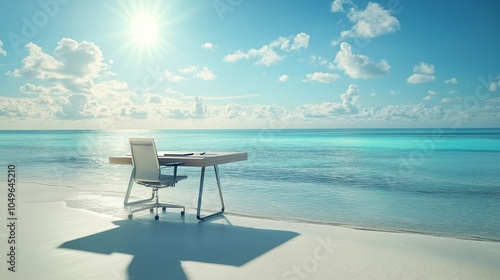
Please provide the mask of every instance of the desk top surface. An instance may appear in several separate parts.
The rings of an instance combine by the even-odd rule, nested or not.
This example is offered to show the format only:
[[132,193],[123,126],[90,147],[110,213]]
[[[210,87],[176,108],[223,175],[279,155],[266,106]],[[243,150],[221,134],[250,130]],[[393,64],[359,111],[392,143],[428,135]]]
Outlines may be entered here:
[[[175,162],[183,162],[185,166],[191,166],[200,167],[211,166],[234,162],[247,160],[247,152],[207,152],[204,154],[180,151],[162,151],[158,153],[158,159],[160,164]],[[132,164],[131,155],[126,155],[122,156],[109,156],[109,164]],[[165,157],[164,154],[171,154]],[[183,154],[191,154],[189,155],[181,155]]]

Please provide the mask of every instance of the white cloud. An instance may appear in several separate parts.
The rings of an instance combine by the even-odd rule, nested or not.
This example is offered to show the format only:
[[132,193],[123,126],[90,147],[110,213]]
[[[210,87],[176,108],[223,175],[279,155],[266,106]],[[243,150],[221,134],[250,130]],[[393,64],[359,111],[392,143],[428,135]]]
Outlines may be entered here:
[[414,66],[413,72],[416,73],[420,73],[428,75],[430,75],[434,74],[435,70],[435,69],[434,65],[429,64],[422,62],[418,65]]
[[291,47],[290,46],[290,50],[297,50],[303,48],[305,49],[308,48],[310,36],[307,34],[302,32],[302,33],[297,34],[294,39],[294,41]]
[[279,49],[284,50],[288,50],[290,45],[290,39],[283,37],[280,36],[280,37],[272,42],[268,45],[267,46],[271,47],[269,48],[274,48],[279,47]]
[[155,112],[152,110],[146,110],[143,108],[134,104],[127,104],[129,105],[125,105],[118,108],[118,116],[119,116],[125,119],[142,119],[144,120],[153,117]]
[[454,77],[448,80],[445,80],[446,85],[447,84],[451,83],[452,84],[457,84],[458,82],[458,80]]
[[273,48],[267,45],[265,45],[258,50],[254,49],[251,49],[248,53],[250,56],[255,57],[260,57],[260,59],[254,64],[259,65],[264,65],[269,66],[274,65],[283,60],[285,56],[283,55],[279,55],[275,52]]
[[428,95],[423,98],[423,100],[428,101],[432,100],[434,99],[434,95],[435,97],[438,93],[437,92],[433,90],[429,90],[428,93]]
[[[183,94],[168,89],[163,93],[144,92],[140,91],[132,92],[126,82],[115,80],[110,80],[106,72],[110,66],[102,62],[102,54],[97,46],[92,43],[85,42],[79,43],[70,39],[63,39],[59,43],[53,56],[47,54],[39,47],[34,44],[27,44],[28,54],[23,60],[22,66],[7,74],[13,77],[20,77],[40,80],[39,84],[29,82],[19,87],[19,91],[27,96],[22,98],[0,98],[3,102],[0,106],[0,116],[17,116],[25,119],[35,118],[41,121],[80,119],[91,122],[104,118],[111,118],[123,121],[141,119],[155,120],[176,119],[204,119],[209,117],[207,107],[201,98],[197,97],[193,99],[192,103],[185,103]],[[217,77],[207,66],[189,66],[179,70],[179,73],[211,81]],[[181,76],[165,71],[162,78],[172,81],[183,79]]]
[[[274,48],[279,47],[280,50],[287,51],[287,52],[304,48],[304,49],[308,48],[310,36],[303,32],[296,35],[294,36],[296,37],[290,36],[289,38],[281,37],[281,36],[277,39],[272,42],[268,45],[269,47]],[[291,46],[290,45],[291,40],[293,37],[293,42]]]
[[340,95],[340,96],[342,100],[342,107],[344,108],[346,113],[354,113],[358,112],[357,105],[356,107],[356,102],[359,97],[360,92],[357,86],[352,84],[351,84],[346,92]]
[[342,7],[346,4],[351,4],[349,5],[353,6],[353,4],[351,0],[336,0],[332,2],[331,7],[331,11],[334,12],[345,12],[344,8]]
[[458,102],[462,100],[462,99],[458,97],[450,98],[446,97],[448,98],[444,98],[439,102],[443,103],[447,103]]
[[285,74],[284,74],[280,76],[279,76],[278,80],[281,82],[285,82],[285,81],[289,80],[289,76]]
[[250,55],[240,50],[239,50],[235,52],[235,53],[227,55],[223,58],[223,61],[230,62],[236,62],[242,59],[249,59],[250,57]]
[[148,95],[147,99],[148,103],[156,103],[160,104],[163,103],[163,99],[161,95],[157,94],[148,94]]
[[309,57],[308,61],[314,65],[324,66],[328,68],[329,69],[334,69],[335,67],[335,65],[328,59],[320,56],[314,55],[313,55]]
[[412,84],[417,84],[434,81],[435,79],[435,77],[431,75],[424,74],[418,73],[413,74],[407,78],[407,83]]
[[179,69],[178,71],[182,73],[196,73],[198,71],[198,67],[200,66],[189,65],[191,66],[188,66],[184,68]]
[[79,43],[73,39],[63,38],[58,44],[58,45],[54,52],[54,57],[62,63],[62,71],[75,77],[80,77],[84,78],[87,77],[94,78],[99,77],[100,72],[108,66],[103,62],[104,58],[103,55],[99,48],[94,43],[85,41]]
[[[341,103],[327,102],[319,104],[308,104],[298,107],[294,112],[293,119],[305,121],[312,120],[314,124],[330,127],[336,125],[350,127],[357,125],[366,126],[371,126],[375,125],[399,127],[405,127],[414,125],[419,126],[429,126],[433,127],[440,126],[452,126],[457,125],[457,121],[461,124],[479,124],[489,123],[494,124],[500,122],[500,114],[498,114],[498,107],[492,104],[465,109],[455,106],[453,108],[445,109],[441,106],[429,106],[424,103],[414,104],[407,104],[389,105],[381,108],[369,107],[363,108],[347,113]],[[459,99],[447,101],[461,101]]]
[[212,72],[214,71],[207,69],[209,68],[205,66],[195,74],[195,77],[198,78],[205,80],[215,80],[217,76]]
[[254,94],[250,94],[248,95],[240,95],[222,96],[218,96],[204,97],[204,100],[225,100],[242,99],[259,97],[261,95]]
[[68,97],[68,102],[62,106],[62,112],[57,116],[64,119],[77,119],[90,118],[88,103],[88,96],[81,94],[75,94]]
[[201,47],[204,49],[212,50],[212,52],[215,48],[215,47],[212,43],[208,42],[204,43]]
[[[278,50],[286,52],[295,51],[303,48],[307,48],[309,44],[309,40],[310,36],[305,33],[300,33],[294,36],[290,36],[289,38],[279,36],[279,38],[266,45],[265,45],[258,49],[253,48],[246,52],[238,50],[232,54],[226,55],[223,59],[223,61],[228,62],[236,62],[243,59],[257,58],[256,65],[262,65],[269,66],[277,64],[285,58],[285,55],[280,54],[277,52]],[[289,43],[293,37],[293,43],[291,44]]]
[[[13,77],[20,77],[40,80],[40,84],[27,83],[19,87],[20,92],[33,97],[27,98],[11,98],[8,102],[13,106],[2,115],[12,115],[50,120],[51,119],[85,119],[92,120],[100,118],[118,118],[122,120],[133,119],[162,119],[169,117],[200,118],[200,108],[205,107],[199,102],[193,106],[193,110],[189,110],[189,105],[182,102],[182,96],[165,96],[155,93],[138,91],[134,92],[130,90],[126,82],[115,80],[109,80],[108,70],[109,66],[103,62],[103,56],[98,47],[92,43],[86,42],[78,43],[71,39],[62,39],[54,52],[53,56],[47,54],[39,47],[32,43],[25,45],[29,53],[23,60],[22,66],[7,74]],[[201,79],[215,79],[214,73],[206,67],[200,66],[189,66],[181,70],[185,73]],[[183,78],[166,71],[163,78],[173,81]]]
[[3,48],[3,43],[0,39],[0,55],[6,56],[7,54],[8,53],[4,50],[3,50],[2,46]]
[[[451,126],[459,124],[499,123],[500,115],[498,111],[499,98],[490,99],[486,105],[463,109],[460,99],[442,99],[443,107],[439,106],[430,107],[424,103],[391,105],[380,108],[371,107],[363,108],[359,107],[357,102],[359,91],[356,86],[352,85],[340,96],[340,102],[325,102],[318,104],[306,104],[290,110],[275,104],[244,107],[238,104],[231,103],[225,106],[214,107],[210,113],[203,99],[197,97],[186,103],[181,100],[171,100],[165,95],[153,93],[145,93],[145,103],[136,103],[125,97],[111,107],[104,104],[93,96],[78,94],[67,97],[60,95],[42,95],[32,98],[12,98],[0,97],[0,122],[6,123],[6,119],[10,122],[22,119],[36,119],[42,123],[51,123],[57,119],[78,119],[100,125],[104,120],[111,120],[115,125],[119,122],[126,123],[123,127],[129,127],[135,123],[143,126],[155,123],[158,127],[165,127],[165,124],[179,124],[176,120],[180,119],[188,121],[196,118],[195,126],[206,125],[213,128],[215,122],[222,127],[227,124],[232,124],[238,127],[247,126],[252,127],[266,125],[276,120],[281,127],[323,127],[384,126],[405,127],[409,125],[424,126]],[[460,102],[455,105],[451,102]],[[176,102],[173,107],[171,102]]]
[[57,84],[53,86],[48,87],[44,86],[40,86],[34,85],[30,83],[27,83],[19,88],[22,93],[27,94],[41,95],[54,94],[61,94],[70,92],[65,88],[65,87],[60,84]]
[[[35,117],[42,119],[87,119],[111,116],[120,103],[132,94],[125,82],[106,79],[112,74],[108,70],[110,66],[104,62],[103,55],[98,46],[93,43],[84,41],[80,43],[68,38],[63,38],[58,43],[53,56],[45,53],[40,47],[32,43],[27,44],[28,55],[22,61],[22,66],[6,74],[15,77],[19,77],[39,80],[40,84],[27,83],[19,87],[19,91],[24,94],[35,96],[34,98],[16,98],[12,101],[20,106],[16,107],[19,115]],[[32,109],[34,113],[27,112]]]
[[28,51],[29,55],[23,59],[23,67],[19,69],[16,69],[12,72],[7,72],[8,75],[15,77],[37,78],[42,79],[62,79],[68,76],[61,72],[62,66],[62,62],[57,61],[56,59],[49,55],[44,53],[42,49],[33,43],[29,43],[25,46]]
[[360,92],[357,86],[353,84],[351,84],[346,91],[340,95],[342,102],[340,103],[329,102],[325,102],[320,104],[306,104],[298,107],[296,111],[298,115],[307,118],[319,118],[330,117],[336,115],[351,114],[355,114],[359,112],[356,102],[359,97]]
[[96,84],[91,88],[91,92],[93,96],[115,102],[119,101],[122,98],[127,98],[133,93],[130,91],[126,82],[115,80],[105,80]]
[[176,82],[185,80],[185,78],[179,75],[176,75],[171,72],[166,70],[163,75],[160,79],[161,80],[165,80],[173,82]]
[[171,98],[173,97],[164,96],[160,94],[156,93],[147,93],[145,97],[146,102],[147,104],[145,105],[154,104],[162,104],[174,107],[177,106],[182,106],[182,102],[177,99]]
[[434,65],[426,64],[428,63],[421,62],[421,63],[415,66],[414,66],[413,70],[414,74],[407,78],[407,83],[412,84],[417,84],[434,81],[435,79],[434,75],[435,69]]
[[287,113],[286,109],[278,105],[274,104],[270,105],[264,105],[255,107],[253,113],[253,117],[257,119],[277,119],[281,118],[286,117]]
[[13,77],[35,78],[43,80],[58,81],[62,83],[69,89],[76,91],[86,92],[91,88],[94,83],[94,79],[101,77],[109,67],[104,61],[103,55],[98,46],[91,42],[84,41],[79,43],[72,39],[67,38],[63,38],[58,44],[54,52],[54,57],[43,52],[42,48],[30,42],[25,46],[29,53],[22,61],[23,66],[7,74]]
[[346,74],[352,78],[368,78],[380,76],[388,74],[390,69],[390,65],[385,60],[381,60],[378,64],[373,63],[369,57],[352,53],[351,47],[348,43],[344,42],[340,44],[340,50],[337,54],[335,58],[335,62],[338,68],[344,71]]
[[129,100],[118,107],[118,114],[122,119],[129,120],[139,119],[158,120],[164,121],[170,119],[203,119],[208,117],[207,106],[204,104],[202,99],[198,97],[193,98],[191,104],[187,104],[178,99],[156,93],[145,93],[143,102],[133,102]]
[[235,119],[243,117],[244,115],[243,109],[241,105],[233,103],[231,103],[227,105],[224,111],[225,117],[228,119]]
[[168,95],[173,96],[177,96],[182,97],[185,95],[182,92],[176,91],[170,88],[168,88],[163,91]]
[[387,121],[391,121],[395,122],[399,121],[406,122],[426,121],[428,120],[441,121],[444,115],[443,109],[439,106],[432,107],[428,107],[422,103],[417,104],[407,104],[389,105],[380,109],[379,111],[375,111],[371,117]]
[[320,104],[305,104],[301,106],[296,109],[296,114],[302,118],[327,118],[340,113],[338,112],[343,112],[342,106],[338,103],[324,102]]
[[[454,106],[446,110],[441,106],[428,106],[425,102],[417,104],[406,104],[390,105],[380,108],[370,107],[362,108],[358,107],[357,100],[359,96],[359,91],[356,86],[351,85],[347,91],[341,95],[342,102],[324,102],[320,104],[307,104],[297,107],[290,119],[300,120],[306,123],[322,124],[331,127],[332,124],[341,126],[347,124],[347,126],[358,125],[366,126],[375,125],[402,127],[410,125],[425,126],[451,126],[456,125],[459,120],[461,124],[466,123],[495,123],[495,121],[500,121],[500,114],[498,114],[498,107],[493,104],[464,109],[459,106]],[[442,103],[460,102],[461,98],[452,98],[450,99],[443,99]],[[434,99],[436,95],[428,95]]]
[[191,117],[196,118],[201,118],[199,119],[206,118],[208,115],[208,111],[206,103],[205,105],[202,98],[200,97],[194,97],[193,100],[192,108],[190,114],[191,112]]
[[183,110],[179,108],[169,108],[163,112],[165,113],[163,114],[164,118],[173,119],[188,119],[190,114],[189,111]]
[[[185,74],[189,73],[193,74],[193,77],[198,78],[205,80],[215,80],[217,76],[216,76],[212,70],[208,69],[208,67],[204,66],[200,68],[200,66],[196,65],[197,66],[191,65],[184,68],[177,70],[180,72]],[[180,76],[175,79],[179,80],[183,77],[180,77]],[[171,76],[174,77],[176,76]]]
[[306,79],[303,81],[310,82],[314,82],[329,83],[337,81],[340,77],[338,74],[332,73],[317,72],[309,74],[306,75]]
[[346,3],[352,5],[352,1],[337,0],[332,3],[331,8],[332,12],[341,12],[346,14],[350,21],[354,24],[350,30],[341,31],[341,36],[336,40],[332,42],[335,46],[347,38],[359,38],[370,39],[381,36],[386,34],[393,33],[400,29],[400,24],[397,18],[391,15],[390,11],[386,10],[377,3],[369,2],[367,6],[364,10],[359,10],[355,7],[352,7],[346,11],[343,7]]
[[[55,113],[59,112],[61,109],[61,104],[64,103],[64,99],[59,98],[56,100],[49,96],[44,95],[43,97],[31,98],[14,98],[4,97],[0,96],[0,116],[12,117],[16,117],[31,118],[39,120],[46,119],[52,119]],[[13,120],[13,118],[9,118],[9,122]]]

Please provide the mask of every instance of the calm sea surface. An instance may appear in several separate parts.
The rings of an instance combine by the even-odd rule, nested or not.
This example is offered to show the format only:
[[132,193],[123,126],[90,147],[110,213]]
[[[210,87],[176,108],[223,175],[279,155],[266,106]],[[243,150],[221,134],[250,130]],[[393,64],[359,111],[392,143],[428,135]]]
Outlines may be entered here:
[[[55,195],[63,198],[69,206],[127,218],[122,202],[132,166],[108,164],[108,156],[129,154],[128,137],[155,137],[158,150],[217,151],[237,151],[248,152],[248,160],[219,166],[227,212],[259,217],[329,223],[369,229],[407,231],[466,238],[486,239],[500,241],[500,129],[391,129],[279,130],[263,129],[259,130],[151,130],[91,131],[0,131],[0,161],[6,170],[8,164],[16,164],[20,201],[51,200]],[[179,170],[190,177],[175,188],[164,191],[161,197],[172,202],[186,204],[189,214],[195,214],[200,169],[186,167]],[[218,200],[213,172],[209,169],[206,180],[204,208],[217,211]],[[23,197],[23,184],[38,187],[37,197],[30,197],[29,192]],[[136,187],[136,197],[147,193]]]

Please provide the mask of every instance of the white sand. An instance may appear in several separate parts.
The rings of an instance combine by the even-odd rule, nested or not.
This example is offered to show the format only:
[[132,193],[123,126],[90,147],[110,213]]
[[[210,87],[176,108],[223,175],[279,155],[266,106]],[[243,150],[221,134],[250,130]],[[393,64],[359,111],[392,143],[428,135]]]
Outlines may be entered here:
[[[148,211],[140,212],[131,220],[66,207],[64,202],[43,200],[43,202],[24,202],[18,205],[18,220],[16,226],[16,272],[9,272],[7,261],[9,228],[3,225],[0,229],[0,252],[3,256],[0,268],[0,279],[209,279],[500,279],[500,243],[454,239],[414,234],[366,231],[332,226],[274,221],[228,215],[200,223],[196,221],[194,211],[189,211],[184,218],[174,211],[162,214],[159,221],[155,221]],[[7,225],[7,218],[3,212],[0,218]]]

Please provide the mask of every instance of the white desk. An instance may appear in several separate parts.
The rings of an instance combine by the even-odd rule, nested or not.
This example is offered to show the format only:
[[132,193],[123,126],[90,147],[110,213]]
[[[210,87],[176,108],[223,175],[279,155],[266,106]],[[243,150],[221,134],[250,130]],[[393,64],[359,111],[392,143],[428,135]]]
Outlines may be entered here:
[[[206,152],[203,156],[196,152],[192,155],[168,156],[164,156],[164,154],[181,154],[185,152],[173,151],[162,151],[158,153],[158,160],[160,165],[175,162],[184,162],[183,166],[194,167],[201,167],[197,213],[197,220],[204,220],[223,213],[225,209],[221,187],[221,183],[219,175],[218,165],[234,162],[247,160],[247,152]],[[217,183],[221,205],[221,211],[202,217],[201,213],[205,168],[213,165]],[[132,160],[130,155],[124,156],[113,156],[109,157],[109,164],[125,164],[132,165]],[[133,176],[134,169],[132,171],[124,203],[126,206],[134,183]]]

